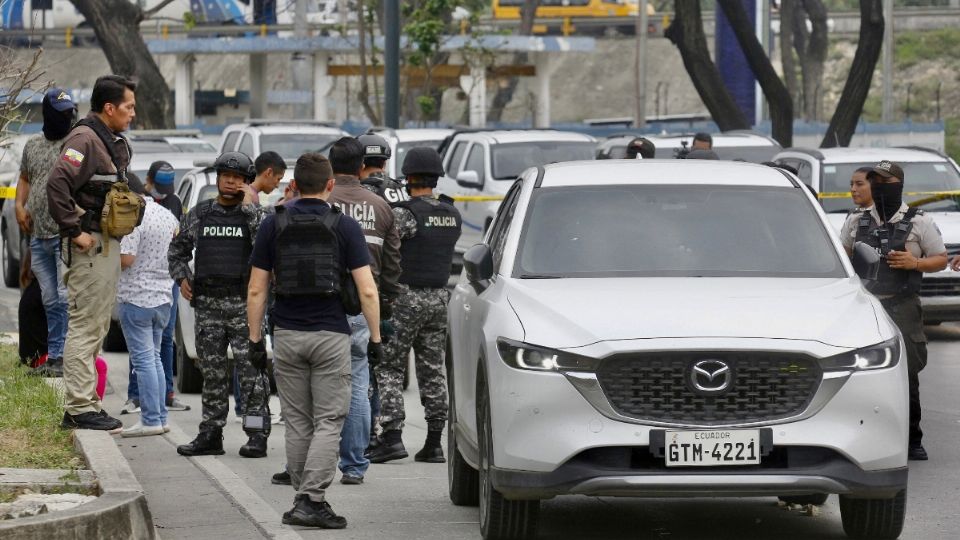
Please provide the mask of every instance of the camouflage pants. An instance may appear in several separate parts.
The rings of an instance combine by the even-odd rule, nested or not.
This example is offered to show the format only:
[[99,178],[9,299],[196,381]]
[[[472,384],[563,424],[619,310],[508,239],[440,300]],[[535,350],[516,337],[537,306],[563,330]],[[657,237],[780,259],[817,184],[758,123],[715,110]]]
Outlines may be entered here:
[[379,388],[380,402],[380,423],[384,431],[402,429],[405,416],[402,392],[404,375],[411,347],[415,353],[415,367],[421,402],[425,410],[425,418],[429,430],[442,430],[447,419],[448,405],[444,360],[446,331],[446,309],[451,293],[445,289],[411,289],[395,301],[393,322],[396,330],[396,337],[386,345],[384,359],[374,370]]
[[269,417],[269,380],[266,374],[258,372],[248,361],[248,331],[245,299],[241,297],[214,298],[198,296],[195,300],[196,314],[196,343],[198,358],[198,366],[203,376],[202,415],[200,431],[222,429],[225,424],[229,408],[229,384],[232,374],[227,356],[228,344],[233,351],[233,361],[237,367],[241,394],[246,409],[244,414]]

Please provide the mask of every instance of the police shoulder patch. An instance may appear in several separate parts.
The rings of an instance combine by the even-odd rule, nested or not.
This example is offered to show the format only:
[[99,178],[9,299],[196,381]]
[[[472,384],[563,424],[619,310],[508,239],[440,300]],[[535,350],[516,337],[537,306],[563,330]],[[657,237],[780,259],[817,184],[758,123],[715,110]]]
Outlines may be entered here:
[[85,158],[84,154],[75,149],[71,148],[67,148],[63,154],[62,159],[67,162],[74,166],[79,167],[82,163]]

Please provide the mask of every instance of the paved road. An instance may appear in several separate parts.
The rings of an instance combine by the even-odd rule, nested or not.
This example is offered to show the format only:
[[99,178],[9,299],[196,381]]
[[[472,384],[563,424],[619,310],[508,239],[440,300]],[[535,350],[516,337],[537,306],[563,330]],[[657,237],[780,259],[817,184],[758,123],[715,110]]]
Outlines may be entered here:
[[[289,487],[270,485],[269,476],[283,467],[283,426],[274,426],[267,459],[243,459],[236,452],[245,439],[239,425],[230,418],[226,432],[226,456],[189,459],[178,456],[174,446],[195,436],[200,406],[199,395],[180,396],[194,408],[190,411],[170,413],[173,432],[163,437],[117,440],[143,485],[161,538],[245,539],[266,537],[316,539],[479,539],[476,509],[454,507],[446,496],[446,466],[415,463],[409,458],[399,463],[372,466],[363,486],[343,486],[336,482],[329,490],[329,499],[335,510],[348,518],[350,527],[343,531],[294,530],[279,524],[279,515],[291,507],[293,492]],[[638,499],[559,497],[543,504],[540,539],[576,538],[701,540],[714,539],[838,539],[844,537],[835,496],[813,517],[778,507],[774,499]],[[933,459],[924,463],[912,463],[907,522],[902,539],[953,539],[960,528],[960,516],[956,512],[960,489],[960,325],[927,328],[930,339],[930,365],[922,375],[926,445]],[[112,392],[105,399],[108,412],[119,413],[126,387],[126,354],[108,354]],[[410,455],[420,448],[426,432],[414,384],[405,395],[411,421],[404,435]],[[0,309],[9,309],[10,295],[0,290]],[[136,421],[134,415],[120,416],[129,425]]]

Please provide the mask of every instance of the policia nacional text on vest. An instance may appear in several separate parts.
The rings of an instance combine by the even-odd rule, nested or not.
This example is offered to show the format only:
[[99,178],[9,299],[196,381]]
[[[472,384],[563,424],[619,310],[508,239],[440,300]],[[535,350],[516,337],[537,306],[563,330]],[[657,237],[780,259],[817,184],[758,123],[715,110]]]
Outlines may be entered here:
[[459,213],[453,205],[453,199],[441,194],[438,198],[439,204],[432,204],[421,197],[395,204],[395,207],[405,208],[413,214],[417,221],[416,235],[403,240],[401,247],[401,264],[402,272],[399,281],[411,287],[428,288],[444,288],[449,278],[451,262],[454,254],[455,246],[461,232],[462,221]]
[[[857,233],[855,241],[864,243],[877,250],[880,255],[884,257],[891,251],[906,251],[906,240],[913,228],[912,219],[918,215],[922,215],[923,211],[916,208],[910,208],[899,222],[877,224],[869,211],[864,211],[859,218]],[[880,264],[877,280],[869,285],[869,291],[878,296],[897,296],[914,294],[919,291],[922,279],[922,273],[915,270],[907,270],[895,269],[886,264]]]
[[213,212],[212,206],[215,200],[211,199],[200,203],[198,208],[199,220],[197,232],[194,287],[195,295],[211,297],[245,296],[249,262],[252,249],[250,231],[246,215],[242,212],[239,205],[227,208],[227,213]]

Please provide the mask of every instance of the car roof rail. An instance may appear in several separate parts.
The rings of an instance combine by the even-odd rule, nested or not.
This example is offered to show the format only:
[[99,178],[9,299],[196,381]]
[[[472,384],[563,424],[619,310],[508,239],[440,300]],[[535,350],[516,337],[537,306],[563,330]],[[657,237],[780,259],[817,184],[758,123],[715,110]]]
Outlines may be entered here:
[[790,147],[782,149],[782,152],[790,152],[803,153],[811,156],[819,160],[823,160],[825,155],[817,149],[814,149],[802,147]]
[[948,160],[948,155],[941,151],[933,148],[916,145],[906,145],[904,146],[900,146],[894,147],[901,149],[912,150],[935,154]]
[[168,129],[145,129],[143,130],[130,130],[124,134],[130,138],[146,140],[154,138],[159,139],[165,137],[192,137],[199,138],[203,133],[197,129],[184,129],[180,130]]
[[307,125],[321,127],[325,127],[340,128],[341,126],[334,122],[305,119],[275,119],[255,118],[246,120],[246,122],[249,126],[254,127],[270,125]]

